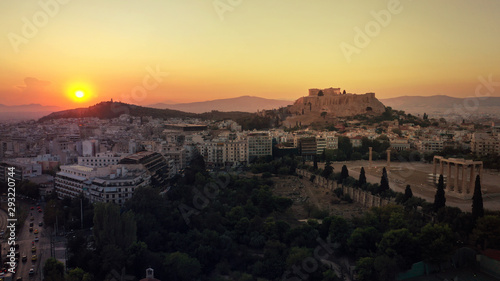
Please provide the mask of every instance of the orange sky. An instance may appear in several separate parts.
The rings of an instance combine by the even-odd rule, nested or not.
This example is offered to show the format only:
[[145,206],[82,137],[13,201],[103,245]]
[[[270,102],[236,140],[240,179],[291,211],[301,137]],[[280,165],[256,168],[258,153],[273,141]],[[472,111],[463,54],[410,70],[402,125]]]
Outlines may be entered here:
[[[109,99],[144,105],[160,102],[190,102],[247,95],[292,100],[307,94],[309,88],[339,87],[353,93],[376,92],[378,99],[406,95],[429,95],[442,94],[459,97],[473,96],[481,75],[500,82],[500,39],[498,35],[500,0],[454,0],[432,1],[389,0],[385,1],[318,0],[314,1],[292,0],[175,0],[169,1],[75,0],[0,1],[0,104],[13,105],[33,103],[71,108],[90,105]],[[75,98],[75,91],[83,91],[86,95],[81,99]],[[500,96],[499,85],[490,94]]]

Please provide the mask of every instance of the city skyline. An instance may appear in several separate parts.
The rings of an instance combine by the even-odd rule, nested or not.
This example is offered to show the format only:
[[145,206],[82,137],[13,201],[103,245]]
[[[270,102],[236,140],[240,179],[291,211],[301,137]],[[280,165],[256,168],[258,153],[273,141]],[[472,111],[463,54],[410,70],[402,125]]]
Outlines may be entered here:
[[[353,93],[375,92],[380,99],[402,96],[446,95],[463,98],[473,96],[482,79],[497,81],[500,58],[497,54],[500,41],[493,27],[500,25],[500,20],[495,13],[500,7],[500,3],[491,0],[472,3],[465,1],[446,1],[438,3],[427,1],[377,1],[361,4],[344,1],[320,1],[314,5],[301,1],[174,1],[169,3],[108,1],[104,3],[96,1],[31,0],[20,3],[0,2],[1,21],[0,59],[3,65],[0,77],[0,104],[13,105],[35,103],[66,108],[81,107],[112,99],[140,105],[204,101],[249,95],[273,99],[293,100],[306,95],[309,88],[339,87]],[[491,96],[500,96],[493,90]]]

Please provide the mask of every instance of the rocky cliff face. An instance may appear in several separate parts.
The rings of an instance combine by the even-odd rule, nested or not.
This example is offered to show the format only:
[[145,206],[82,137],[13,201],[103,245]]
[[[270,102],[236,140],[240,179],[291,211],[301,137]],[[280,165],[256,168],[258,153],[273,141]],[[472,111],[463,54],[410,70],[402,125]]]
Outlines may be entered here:
[[290,113],[298,115],[319,115],[324,112],[331,117],[342,117],[353,116],[363,114],[368,114],[377,115],[382,114],[385,110],[385,106],[376,98],[374,93],[368,93],[363,95],[349,94],[331,94],[328,88],[320,91],[319,94],[315,91],[308,96],[300,98],[289,108]]

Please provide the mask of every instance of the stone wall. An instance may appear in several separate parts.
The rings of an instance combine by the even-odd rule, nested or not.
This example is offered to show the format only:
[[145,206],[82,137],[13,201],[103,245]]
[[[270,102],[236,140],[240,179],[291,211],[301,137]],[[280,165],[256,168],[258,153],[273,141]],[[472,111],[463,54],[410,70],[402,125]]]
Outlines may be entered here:
[[[319,115],[322,112],[326,112],[330,116],[335,116],[339,117],[346,116],[352,116],[362,114],[382,114],[385,110],[385,106],[376,98],[374,93],[369,93],[362,95],[351,94],[339,95],[333,93],[318,97],[316,91],[314,91],[308,96],[299,98],[294,103],[289,110],[292,114],[302,115],[313,114]],[[318,89],[310,89],[314,90]]]
[[[356,188],[345,186],[342,187],[343,194],[348,194],[354,202],[359,203],[368,208],[375,207],[381,207],[393,203],[390,200],[379,197],[381,196],[373,195],[369,192]],[[320,188],[324,188],[332,191],[341,186],[337,184],[337,182],[333,180],[328,180],[321,176],[315,174],[303,169],[296,169],[297,174],[302,176],[306,179],[309,180],[312,175],[315,175],[315,178],[313,182],[314,185]]]

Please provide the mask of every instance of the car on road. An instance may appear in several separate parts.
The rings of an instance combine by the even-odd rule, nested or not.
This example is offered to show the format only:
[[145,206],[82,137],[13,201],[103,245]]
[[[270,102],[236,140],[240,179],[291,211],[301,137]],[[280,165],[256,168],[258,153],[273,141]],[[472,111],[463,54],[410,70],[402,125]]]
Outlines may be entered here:
[[29,271],[29,275],[31,276],[34,275],[34,270],[32,267]]
[[32,216],[31,215],[30,221],[34,221],[34,217]]
[[33,255],[32,257],[32,261],[36,261],[37,259],[37,255]]
[[29,230],[29,232],[33,232],[33,227],[30,227]]
[[34,234],[38,234],[39,233],[38,229],[35,229],[34,232]]
[[40,227],[43,226],[43,222],[39,222],[39,224],[38,224]]
[[33,222],[30,222],[30,225],[28,226],[33,227]]
[[42,209],[41,208],[37,210],[39,211],[37,212],[42,213]]
[[33,246],[32,248],[32,252],[36,252],[36,246]]
[[19,277],[15,280],[18,281],[22,281],[22,277]]
[[31,205],[30,210],[34,210],[34,207],[32,206]]
[[38,242],[39,241],[39,237],[35,237],[35,240],[33,241]]
[[22,262],[26,262],[27,261],[27,257],[28,256],[24,255],[22,257]]

